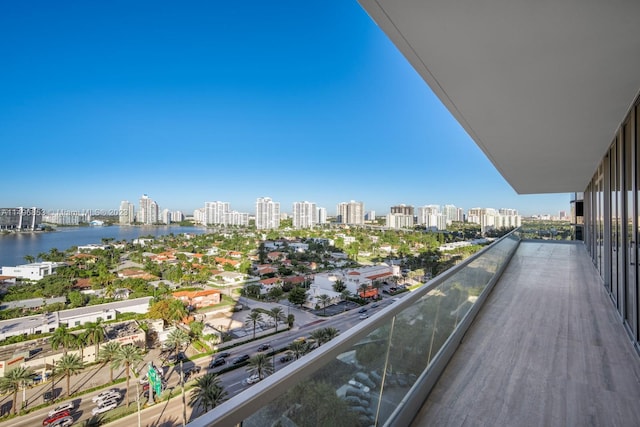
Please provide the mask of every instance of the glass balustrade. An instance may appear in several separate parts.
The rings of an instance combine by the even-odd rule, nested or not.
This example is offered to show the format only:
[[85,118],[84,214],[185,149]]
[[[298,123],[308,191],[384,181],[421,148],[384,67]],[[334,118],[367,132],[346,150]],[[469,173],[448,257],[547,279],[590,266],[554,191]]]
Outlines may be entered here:
[[520,238],[516,230],[402,298],[299,359],[287,367],[193,421],[189,426],[236,425],[242,423],[242,427],[285,426],[344,426],[407,425],[424,400],[489,292],[517,248]]

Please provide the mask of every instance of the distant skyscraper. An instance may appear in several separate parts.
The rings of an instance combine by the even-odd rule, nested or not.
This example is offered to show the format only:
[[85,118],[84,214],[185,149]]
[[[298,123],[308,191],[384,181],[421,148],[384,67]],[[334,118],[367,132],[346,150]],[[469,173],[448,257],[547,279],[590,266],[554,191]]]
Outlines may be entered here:
[[394,229],[409,228],[413,228],[414,224],[414,216],[406,214],[398,213],[389,213],[386,217],[386,227]]
[[373,211],[366,212],[364,217],[365,221],[375,221],[376,219],[376,214],[375,210],[371,210]]
[[174,222],[183,222],[185,217],[182,211],[176,210],[178,211],[172,211],[171,214],[171,221]]
[[143,224],[154,224],[159,222],[159,208],[157,203],[151,199],[145,194],[139,199],[139,209],[138,214],[137,221]]
[[315,227],[318,223],[317,210],[316,204],[311,202],[304,201],[302,202],[293,202],[293,227],[297,229],[306,228],[311,228]]
[[462,209],[457,207],[453,205],[445,205],[442,212],[445,216],[447,225],[449,225],[453,222],[464,222],[464,214]]
[[402,204],[394,206],[393,205],[390,209],[390,213],[394,214],[398,214],[409,215],[414,216],[414,207],[408,205]]
[[280,225],[280,203],[272,201],[272,199],[268,197],[257,198],[256,203],[256,216],[255,223],[257,229],[277,229]]
[[203,208],[199,208],[194,210],[193,214],[193,218],[195,223],[198,224],[206,225],[206,218],[205,209]]
[[343,202],[337,205],[337,218],[338,222],[343,224],[360,225],[364,225],[364,203],[351,200],[350,202]]
[[124,200],[125,201],[121,201],[119,212],[119,224],[126,225],[132,224],[135,220],[135,206],[128,201]]
[[205,225],[227,225],[227,221],[228,219],[227,215],[230,211],[230,204],[227,202],[216,201],[214,202],[205,202]]
[[322,207],[318,207],[317,210],[318,225],[319,224],[326,224],[327,222],[327,213],[326,208]]
[[500,227],[500,223],[499,214],[497,210],[492,208],[473,208],[468,210],[468,222],[473,223],[479,224],[481,228],[481,232],[483,232],[494,229]]
[[170,224],[172,221],[172,215],[169,209],[164,209],[161,214],[160,217],[160,222],[164,223],[165,224]]

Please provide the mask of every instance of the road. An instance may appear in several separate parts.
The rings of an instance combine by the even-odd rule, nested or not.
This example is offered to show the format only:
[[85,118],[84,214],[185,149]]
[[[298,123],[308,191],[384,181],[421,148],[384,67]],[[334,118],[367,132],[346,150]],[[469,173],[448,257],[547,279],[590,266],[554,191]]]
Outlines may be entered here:
[[[285,348],[296,338],[310,335],[316,328],[332,327],[344,331],[360,322],[358,310],[350,310],[332,317],[313,320],[309,323],[278,334],[235,347],[227,352],[231,353],[227,359],[229,364],[235,357],[245,354],[252,356],[259,353],[257,349],[260,344],[267,343],[276,349]],[[166,427],[182,425],[183,409],[182,400],[179,396],[168,401],[160,402],[141,411],[140,425],[152,427]],[[248,376],[246,368],[242,367],[220,375],[221,382],[230,398],[251,386],[242,383]],[[53,405],[1,423],[0,427],[31,427],[41,425]],[[108,367],[100,367],[72,378],[72,390],[81,389],[83,384],[91,386],[108,377]],[[73,413],[76,425],[91,418],[91,410],[96,406],[90,399],[102,390],[96,391],[74,399],[77,408]],[[165,376],[168,380],[167,387],[180,391],[180,373],[179,366],[165,368]],[[211,357],[193,359],[184,363],[185,368],[196,364],[201,367],[200,375],[209,372],[220,372],[224,367],[208,369]],[[27,390],[26,397],[29,402],[42,401],[43,391],[52,389],[50,383]],[[134,423],[138,425],[138,416],[135,414],[110,423],[110,426],[130,427]],[[136,405],[136,382],[132,379],[129,391],[130,405]],[[152,360],[158,361],[159,355],[158,350],[152,350],[145,358],[145,362]],[[66,387],[66,379],[56,382],[56,391],[59,396]],[[283,363],[279,361],[279,355],[275,355],[273,359],[276,370],[280,370],[290,362]],[[189,394],[187,391],[186,404],[187,419],[199,416],[188,407]],[[0,401],[0,405],[4,406],[11,402],[12,395],[5,395]],[[370,314],[389,304],[391,300],[385,299],[377,309],[369,309]],[[124,392],[126,388],[126,383],[122,383],[114,387]],[[115,378],[124,376],[122,371],[113,373]],[[126,405],[126,398],[121,401],[119,407]],[[19,395],[19,406],[22,399],[22,391]],[[140,393],[143,387],[138,385]]]

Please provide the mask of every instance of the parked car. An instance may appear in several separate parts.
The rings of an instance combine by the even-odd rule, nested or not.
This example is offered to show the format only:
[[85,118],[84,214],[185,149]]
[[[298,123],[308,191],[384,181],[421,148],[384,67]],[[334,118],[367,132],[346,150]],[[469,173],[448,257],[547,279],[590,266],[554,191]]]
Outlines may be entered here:
[[62,412],[67,411],[71,412],[75,409],[75,405],[73,402],[69,402],[60,405],[49,411],[48,416],[51,417],[56,414]]
[[42,423],[43,426],[48,426],[62,420],[63,419],[70,416],[70,412],[68,411],[62,411],[57,413],[56,413],[52,416],[50,416],[44,419]]
[[226,359],[224,358],[215,358],[217,359],[212,360],[209,365],[209,368],[212,368],[225,365],[226,363]]
[[281,363],[285,363],[290,361],[294,359],[294,358],[293,354],[289,353],[287,353],[285,354],[279,358],[279,360]]
[[102,392],[92,398],[92,402],[96,403],[97,401],[102,400],[103,400],[108,397],[116,394],[120,395],[120,390],[116,388],[112,388],[110,389]]
[[235,358],[232,362],[233,365],[237,365],[242,363],[250,359],[250,356],[247,354],[245,354],[241,356]]
[[243,384],[246,385],[251,385],[256,383],[260,381],[260,377],[256,374],[255,374],[243,380]]
[[110,406],[114,404],[115,404],[116,407],[118,405],[120,401],[120,397],[118,396],[113,396],[101,401],[97,401],[97,406],[100,407]]
[[96,400],[94,403],[99,406],[103,406],[106,402],[111,402],[112,400],[119,401],[122,399],[122,395],[118,392],[114,393],[106,396],[101,399]]
[[260,352],[268,350],[271,346],[269,344],[265,343],[266,344],[261,344],[256,350]]
[[167,358],[167,362],[170,363],[180,363],[178,362],[189,360],[184,352],[179,352],[179,353],[171,355]]
[[73,416],[68,416],[57,420],[54,423],[50,424],[50,427],[66,427],[70,426],[74,423],[74,419]]
[[359,382],[353,379],[352,379],[348,381],[349,385],[353,386],[365,392],[366,393],[370,391],[370,388]]
[[111,401],[108,405],[98,406],[94,408],[93,408],[91,412],[93,416],[103,413],[116,408],[118,404],[119,403]]

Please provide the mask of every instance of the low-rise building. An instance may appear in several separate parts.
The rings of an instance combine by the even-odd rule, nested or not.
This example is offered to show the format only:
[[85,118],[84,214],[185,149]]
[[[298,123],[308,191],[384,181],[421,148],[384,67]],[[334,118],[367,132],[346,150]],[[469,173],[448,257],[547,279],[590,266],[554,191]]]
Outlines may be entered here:
[[13,276],[21,279],[25,279],[37,281],[47,276],[52,274],[60,267],[68,264],[61,262],[50,262],[46,261],[44,262],[40,262],[14,266],[16,267],[6,266],[2,266],[2,275]]
[[193,291],[179,291],[172,294],[173,297],[182,301],[186,305],[192,306],[194,308],[200,308],[207,307],[219,304],[221,300],[221,290],[210,289],[209,290]]

